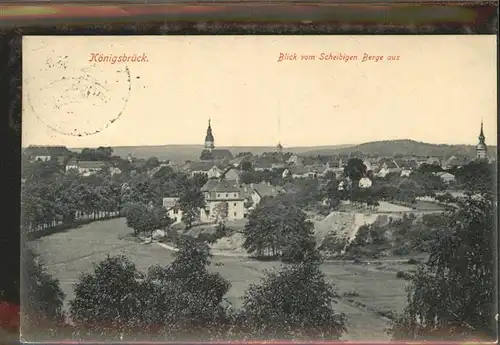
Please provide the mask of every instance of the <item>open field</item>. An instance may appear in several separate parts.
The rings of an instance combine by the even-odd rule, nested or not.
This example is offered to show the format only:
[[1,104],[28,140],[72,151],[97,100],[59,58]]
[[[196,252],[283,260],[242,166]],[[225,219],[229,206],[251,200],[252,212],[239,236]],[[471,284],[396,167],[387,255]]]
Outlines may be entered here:
[[420,211],[443,211],[444,209],[444,207],[443,206],[439,204],[434,202],[422,201],[418,200],[413,206],[415,210]]
[[[60,280],[61,286],[69,301],[73,296],[73,286],[81,272],[91,272],[94,263],[103,259],[108,255],[127,254],[140,270],[145,271],[153,264],[165,265],[171,262],[173,258],[172,252],[156,244],[141,244],[131,240],[129,236],[131,231],[126,225],[124,219],[114,219],[88,224],[76,229],[44,237],[29,243],[37,251],[47,267],[48,272]],[[391,270],[377,269],[371,265],[360,265],[338,262],[328,262],[323,264],[322,268],[328,279],[336,284],[341,296],[346,292],[356,291],[360,296],[342,297],[336,306],[337,310],[347,314],[349,320],[348,333],[344,338],[349,340],[378,339],[382,340],[387,339],[384,329],[388,326],[388,321],[378,315],[376,311],[401,310],[406,303],[405,280],[396,278],[395,272]],[[279,266],[278,262],[261,262],[242,257],[224,257],[216,256],[213,269],[219,272],[233,284],[227,297],[235,307],[241,306],[241,298],[245,290],[250,284],[259,282],[264,270]],[[408,270],[415,267],[408,265]]]

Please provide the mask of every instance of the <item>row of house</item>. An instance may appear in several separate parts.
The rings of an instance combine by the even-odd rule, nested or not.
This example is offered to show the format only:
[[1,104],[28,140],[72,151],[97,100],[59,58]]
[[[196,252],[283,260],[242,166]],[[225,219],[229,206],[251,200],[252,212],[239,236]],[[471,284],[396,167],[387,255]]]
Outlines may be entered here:
[[74,153],[67,148],[68,147],[62,146],[43,146],[31,145],[22,151],[29,159],[30,162],[39,161],[45,161],[56,160],[62,163],[69,156]]
[[97,173],[104,170],[108,172],[108,173],[112,175],[121,173],[120,169],[107,162],[99,161],[79,161],[75,158],[71,158],[67,163],[65,168],[66,172],[73,171],[77,172],[84,176],[89,176]]

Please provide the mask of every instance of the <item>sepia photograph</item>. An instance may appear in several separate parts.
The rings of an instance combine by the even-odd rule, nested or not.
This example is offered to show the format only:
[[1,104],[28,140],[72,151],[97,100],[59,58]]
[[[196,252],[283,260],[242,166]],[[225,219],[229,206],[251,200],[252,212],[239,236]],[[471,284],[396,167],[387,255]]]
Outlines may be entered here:
[[22,44],[21,301],[21,341],[306,341],[403,341],[418,340],[497,341],[497,44],[495,35],[264,36],[24,36]]

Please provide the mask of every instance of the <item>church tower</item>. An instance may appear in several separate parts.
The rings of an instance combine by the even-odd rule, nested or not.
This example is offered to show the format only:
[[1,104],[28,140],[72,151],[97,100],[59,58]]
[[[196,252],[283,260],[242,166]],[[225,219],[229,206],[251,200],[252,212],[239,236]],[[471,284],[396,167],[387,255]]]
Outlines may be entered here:
[[214,145],[214,138],[212,132],[211,124],[211,120],[209,118],[209,120],[206,137],[205,138],[205,150],[212,152],[215,146]]
[[485,137],[483,131],[483,123],[481,120],[481,127],[479,137],[478,136],[479,141],[476,148],[476,158],[481,160],[487,158],[487,147],[485,143]]
[[277,148],[277,152],[281,154],[283,151],[283,147],[280,142],[279,142],[276,148]]

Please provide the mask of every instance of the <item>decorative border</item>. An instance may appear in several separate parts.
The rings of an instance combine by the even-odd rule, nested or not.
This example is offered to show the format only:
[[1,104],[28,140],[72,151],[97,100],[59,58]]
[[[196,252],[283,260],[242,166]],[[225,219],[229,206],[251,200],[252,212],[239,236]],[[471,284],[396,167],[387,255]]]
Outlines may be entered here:
[[[9,198],[3,209],[5,217],[0,242],[0,259],[5,267],[1,281],[6,284],[4,299],[10,303],[0,307],[0,327],[8,324],[18,332],[19,292],[19,255],[20,169],[21,93],[21,35],[139,35],[190,34],[194,35],[233,34],[410,34],[498,34],[498,2],[460,2],[390,3],[339,3],[301,2],[288,4],[247,2],[238,4],[226,1],[213,4],[190,3],[145,5],[124,4],[116,5],[80,4],[48,4],[0,5],[0,106],[2,123],[0,136],[7,139],[1,146],[2,174],[0,191]],[[464,344],[459,342],[430,342],[445,344]],[[399,344],[417,344],[413,342],[399,342]]]

